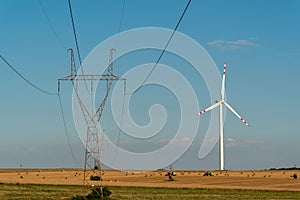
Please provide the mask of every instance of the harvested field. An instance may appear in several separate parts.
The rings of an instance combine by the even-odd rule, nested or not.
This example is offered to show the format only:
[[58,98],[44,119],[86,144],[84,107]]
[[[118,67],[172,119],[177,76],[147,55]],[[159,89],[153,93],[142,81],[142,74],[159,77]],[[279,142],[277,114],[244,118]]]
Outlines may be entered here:
[[[291,191],[300,191],[300,179],[294,179],[292,174],[296,174],[300,175],[300,171],[294,170],[273,170],[251,171],[213,171],[214,176],[202,176],[206,171],[176,171],[175,181],[168,181],[168,177],[164,175],[168,172],[166,171],[124,171],[106,170],[102,172],[103,185],[108,186],[116,186],[151,187],[174,188],[193,188],[216,189],[231,189],[254,190],[268,190]],[[21,171],[17,169],[2,169],[0,172],[0,183],[40,184],[63,185],[82,185],[83,181],[83,171],[78,169],[24,169]]]

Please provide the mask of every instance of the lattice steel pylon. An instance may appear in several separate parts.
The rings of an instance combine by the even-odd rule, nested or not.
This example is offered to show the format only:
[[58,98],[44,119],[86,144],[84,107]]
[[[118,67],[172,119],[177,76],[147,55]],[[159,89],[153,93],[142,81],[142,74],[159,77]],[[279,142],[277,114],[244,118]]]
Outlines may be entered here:
[[[126,79],[121,77],[115,76],[113,73],[113,54],[115,51],[114,47],[110,51],[109,64],[107,70],[107,74],[77,74],[75,65],[73,49],[69,49],[71,54],[71,75],[58,79],[58,93],[60,93],[60,81],[71,81],[79,104],[87,127],[87,132],[85,144],[84,170],[83,184],[94,185],[101,185],[102,178],[101,175],[100,150],[99,135],[99,125],[102,114],[112,86],[113,81],[117,81],[121,80],[124,81],[124,95],[125,93],[125,87]],[[104,79],[106,82],[106,90],[105,95],[101,103],[97,109],[95,113],[91,113],[87,108],[83,101],[78,92],[77,81],[91,81],[91,92],[93,85],[93,81],[103,81]],[[92,176],[97,176],[101,179],[91,182],[90,177]]]

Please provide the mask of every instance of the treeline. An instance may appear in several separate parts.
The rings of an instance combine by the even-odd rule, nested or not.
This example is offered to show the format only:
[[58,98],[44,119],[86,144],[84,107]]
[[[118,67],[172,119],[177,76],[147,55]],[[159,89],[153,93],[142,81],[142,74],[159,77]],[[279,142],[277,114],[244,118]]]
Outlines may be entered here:
[[300,170],[300,168],[295,167],[292,167],[288,168],[271,168],[268,170]]

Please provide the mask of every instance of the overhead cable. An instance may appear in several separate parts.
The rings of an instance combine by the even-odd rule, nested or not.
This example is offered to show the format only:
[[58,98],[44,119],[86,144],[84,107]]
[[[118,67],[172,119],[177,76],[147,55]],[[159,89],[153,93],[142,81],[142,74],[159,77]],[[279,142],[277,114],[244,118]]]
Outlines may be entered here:
[[76,158],[71,145],[69,133],[68,131],[66,122],[64,113],[63,108],[62,101],[59,93],[58,93],[60,108],[61,113],[63,122],[64,128],[66,135],[68,143],[68,146],[70,150],[73,160],[75,163],[79,163]]
[[189,0],[186,6],[185,7],[185,8],[178,21],[173,31],[164,48],[157,60],[156,62],[147,76],[140,86],[133,92],[133,94],[137,92],[142,86],[143,88],[143,86],[148,80],[151,75],[157,66],[165,52],[171,41],[181,22],[191,2],[191,0]]
[[[117,143],[117,147],[120,147],[119,146],[121,137],[121,132],[123,124],[124,110],[125,101],[126,95],[126,85],[124,85],[124,93],[122,103],[121,115],[120,124],[118,128],[119,128],[118,133]],[[122,8],[121,13],[119,26],[118,31],[118,40],[116,41],[119,41],[119,37],[122,27],[124,14],[125,6],[125,0],[123,0]],[[118,151],[119,148],[118,148],[116,154],[115,152],[114,160],[115,162],[117,157]],[[126,83],[127,82],[123,83],[126,84]]]
[[[72,28],[75,40],[76,48],[77,52],[80,65],[80,66],[83,71],[82,67],[82,62],[80,53],[78,41],[77,36],[75,25],[73,14],[72,10],[71,1],[72,0],[68,0],[69,11],[71,19],[72,24]],[[83,72],[81,73],[85,74]]]
[[40,92],[45,94],[52,95],[57,95],[57,93],[55,92],[50,92],[42,89],[30,81],[24,76],[13,66],[0,54],[0,58],[13,70],[16,74],[28,84]]
[[48,15],[46,10],[42,2],[42,0],[39,0],[39,4],[44,14],[51,29],[54,35],[59,43],[63,49],[66,49],[65,45],[66,46],[61,39],[58,34],[54,27],[54,26],[50,19],[49,15]]

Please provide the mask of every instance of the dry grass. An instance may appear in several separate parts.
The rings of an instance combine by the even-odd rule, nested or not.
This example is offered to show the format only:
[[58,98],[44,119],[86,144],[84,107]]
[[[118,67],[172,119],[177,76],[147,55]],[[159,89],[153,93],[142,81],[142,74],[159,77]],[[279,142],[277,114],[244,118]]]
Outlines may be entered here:
[[[208,177],[203,177],[204,171],[178,171],[174,182],[167,181],[169,177],[163,176],[167,173],[164,171],[123,171],[105,170],[102,175],[103,181],[103,185],[110,186],[123,186],[146,187],[180,188],[198,188],[221,189],[235,189],[258,190],[275,190],[300,191],[300,179],[295,180],[291,176],[295,173],[299,175],[300,171],[267,170],[259,171],[213,171],[214,176]],[[24,169],[21,171],[17,169],[7,169],[9,170],[2,169],[0,172],[0,182],[5,183],[38,184],[65,185],[82,185],[83,179],[83,174],[82,170],[70,169]]]

